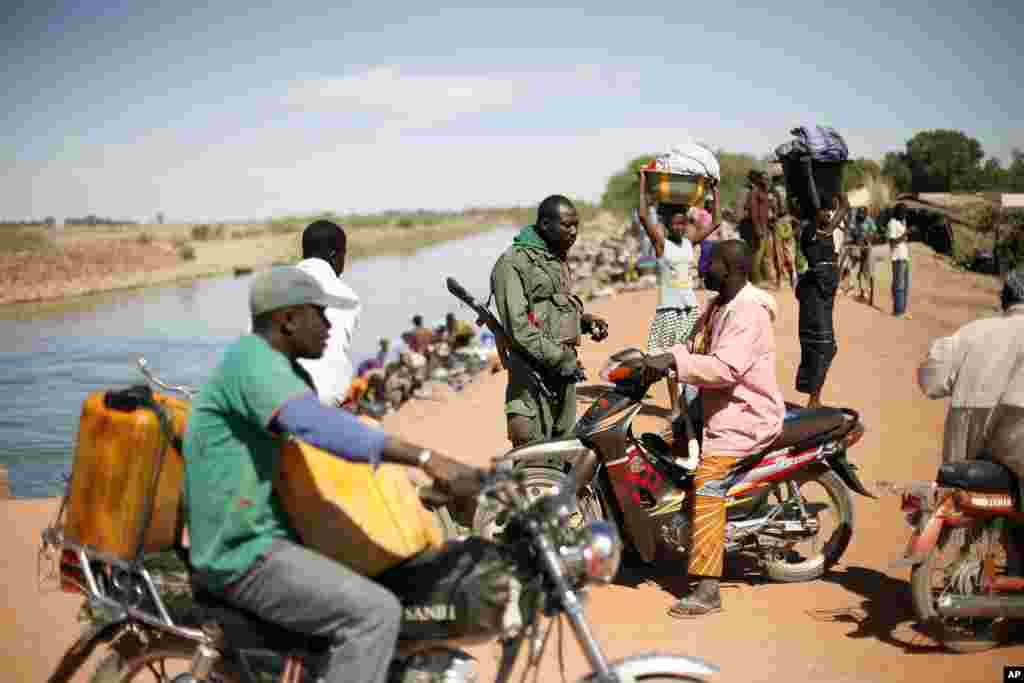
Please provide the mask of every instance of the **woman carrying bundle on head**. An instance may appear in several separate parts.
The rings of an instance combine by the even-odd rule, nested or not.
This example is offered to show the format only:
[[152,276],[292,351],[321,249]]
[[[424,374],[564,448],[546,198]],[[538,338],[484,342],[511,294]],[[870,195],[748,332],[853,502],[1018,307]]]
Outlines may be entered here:
[[840,193],[835,198],[831,207],[819,209],[813,219],[804,221],[800,241],[807,263],[807,270],[799,279],[796,291],[799,307],[798,331],[801,348],[801,359],[796,378],[796,388],[798,392],[809,394],[807,408],[821,407],[821,393],[828,371],[837,352],[834,328],[834,304],[839,282],[839,274],[834,234],[845,216],[848,206],[846,196]]
[[[713,199],[713,210],[711,214],[698,206],[692,206],[685,213],[681,210],[660,216],[661,222],[650,221],[646,173],[640,173],[640,209],[638,217],[653,245],[657,261],[658,303],[649,331],[648,353],[659,353],[687,341],[699,316],[699,308],[691,277],[691,266],[695,265],[694,248],[721,226],[719,188],[714,179],[707,179],[711,184]],[[680,413],[678,383],[673,379],[666,379],[673,421]]]

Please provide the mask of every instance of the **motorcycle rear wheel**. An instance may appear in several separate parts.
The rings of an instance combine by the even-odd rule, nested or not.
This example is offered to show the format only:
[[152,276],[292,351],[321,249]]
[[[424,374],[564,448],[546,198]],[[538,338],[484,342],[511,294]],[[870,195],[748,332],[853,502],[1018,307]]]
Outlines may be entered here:
[[[814,580],[825,574],[841,557],[847,548],[852,537],[854,522],[854,507],[847,487],[837,475],[830,469],[795,481],[803,497],[803,486],[813,483],[823,488],[829,500],[823,504],[828,508],[834,529],[829,535],[828,539],[813,548],[813,553],[808,556],[801,558],[797,552],[791,551],[784,556],[767,558],[764,562],[765,572],[770,579],[780,582],[802,582]],[[819,526],[818,534],[811,540],[813,545],[823,532]],[[814,516],[817,521],[820,517],[820,513],[815,511]]]
[[987,533],[979,528],[967,529],[943,529],[938,541],[922,563],[913,568],[911,574],[912,598],[916,614],[921,621],[932,628],[935,636],[947,650],[958,653],[972,653],[985,651],[997,647],[1005,640],[1004,620],[989,618],[959,619],[943,618],[936,612],[935,603],[942,593],[951,589],[950,580],[955,572],[967,561],[983,559],[989,552],[986,541]]
[[[89,683],[128,683],[134,681],[155,681],[159,683],[169,683],[182,674],[187,674],[197,645],[194,641],[149,632],[153,640],[146,646],[134,636],[123,637],[112,646],[112,652],[100,661]],[[215,668],[208,683],[239,683],[245,679],[222,660]]]

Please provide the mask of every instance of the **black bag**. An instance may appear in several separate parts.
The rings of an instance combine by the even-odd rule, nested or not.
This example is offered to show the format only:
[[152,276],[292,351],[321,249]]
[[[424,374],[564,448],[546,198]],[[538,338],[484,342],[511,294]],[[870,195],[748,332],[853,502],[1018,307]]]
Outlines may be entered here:
[[795,197],[798,203],[800,217],[806,220],[813,220],[820,208],[831,208],[842,190],[843,169],[846,162],[828,162],[812,161],[809,156],[796,157],[791,156],[782,159],[785,178],[787,197]]
[[399,637],[403,640],[443,640],[467,636],[495,636],[501,634],[505,612],[511,598],[519,593],[512,588],[515,572],[514,562],[505,556],[498,544],[477,537],[449,542],[441,550],[425,552],[374,578],[397,595],[403,607],[403,618]]

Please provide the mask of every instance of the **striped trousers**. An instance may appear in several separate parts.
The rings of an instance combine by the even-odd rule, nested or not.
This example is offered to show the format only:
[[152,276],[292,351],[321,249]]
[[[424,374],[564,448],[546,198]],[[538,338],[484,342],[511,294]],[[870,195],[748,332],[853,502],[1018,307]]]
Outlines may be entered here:
[[735,465],[739,457],[705,454],[695,474],[694,495],[692,499],[692,541],[689,559],[689,574],[709,578],[720,578],[723,571],[726,515],[725,491],[715,484],[724,478],[729,469]]

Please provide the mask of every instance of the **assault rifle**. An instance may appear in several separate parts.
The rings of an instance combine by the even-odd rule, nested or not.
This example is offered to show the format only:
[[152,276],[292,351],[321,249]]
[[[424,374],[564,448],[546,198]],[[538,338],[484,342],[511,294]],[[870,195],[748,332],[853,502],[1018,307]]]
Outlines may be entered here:
[[446,284],[448,291],[472,309],[478,316],[476,323],[478,327],[486,327],[494,334],[501,363],[507,367],[506,360],[509,355],[514,356],[526,366],[535,380],[541,394],[548,398],[555,398],[556,392],[550,387],[568,382],[579,382],[585,379],[582,369],[578,368],[574,376],[566,379],[552,377],[550,372],[545,368],[505,330],[501,323],[488,308],[480,303],[452,277],[447,277]]

